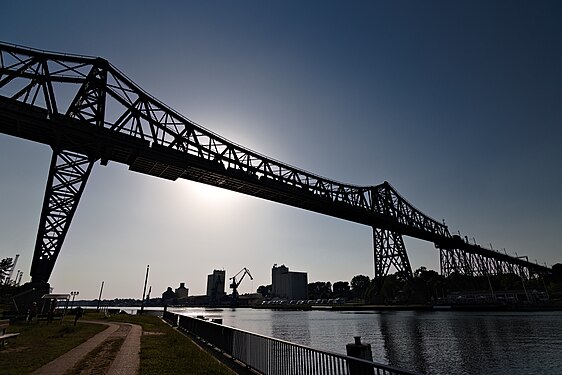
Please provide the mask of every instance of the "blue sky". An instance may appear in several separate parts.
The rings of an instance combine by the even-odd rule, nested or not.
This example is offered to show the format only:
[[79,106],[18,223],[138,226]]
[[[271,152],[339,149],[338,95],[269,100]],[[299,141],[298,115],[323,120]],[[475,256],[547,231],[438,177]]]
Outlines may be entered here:
[[[363,2],[187,2],[99,2],[94,5],[55,1],[34,3],[6,2],[0,15],[0,40],[42,49],[104,57],[157,98],[208,129],[255,151],[335,180],[360,185],[374,185],[387,180],[420,210],[481,243],[551,264],[561,262],[562,178],[560,171],[562,130],[562,5],[559,1],[525,2],[464,1],[422,2],[413,1]],[[371,228],[186,181],[170,182],[128,171],[125,166],[110,163],[107,167],[95,166],[50,281],[56,292],[80,291],[80,298],[96,298],[101,280],[105,281],[104,297],[141,297],[146,265],[150,264],[153,296],[184,281],[192,294],[204,294],[206,277],[215,268],[226,269],[228,278],[248,266],[256,280],[244,280],[240,292],[249,292],[270,281],[271,265],[282,262],[294,270],[308,272],[310,281],[350,280],[355,274],[374,274]],[[18,267],[28,276],[51,152],[48,146],[0,135],[0,257],[21,255]],[[406,245],[413,268],[425,265],[438,270],[439,256],[432,244],[406,238]]]

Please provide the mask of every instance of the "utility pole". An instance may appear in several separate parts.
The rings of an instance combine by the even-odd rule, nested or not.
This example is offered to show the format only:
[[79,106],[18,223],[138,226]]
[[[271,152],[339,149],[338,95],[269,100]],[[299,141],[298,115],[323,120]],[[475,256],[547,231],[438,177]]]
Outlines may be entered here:
[[140,315],[144,314],[143,313],[144,307],[144,303],[146,291],[147,282],[149,273],[149,265],[147,265],[147,267],[145,279],[143,291],[141,303]]
[[99,295],[97,307],[96,311],[99,311],[100,307],[101,300],[102,294],[104,283],[104,281],[102,281]]

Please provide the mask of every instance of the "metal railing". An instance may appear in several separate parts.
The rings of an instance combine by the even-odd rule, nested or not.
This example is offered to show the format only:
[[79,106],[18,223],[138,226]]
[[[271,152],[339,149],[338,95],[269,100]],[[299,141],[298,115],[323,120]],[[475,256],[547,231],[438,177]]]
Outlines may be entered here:
[[266,375],[314,375],[318,374],[333,375],[420,375],[417,373],[382,364],[304,346],[234,328],[197,318],[180,315],[165,311],[163,317],[168,323],[208,343],[254,370]]

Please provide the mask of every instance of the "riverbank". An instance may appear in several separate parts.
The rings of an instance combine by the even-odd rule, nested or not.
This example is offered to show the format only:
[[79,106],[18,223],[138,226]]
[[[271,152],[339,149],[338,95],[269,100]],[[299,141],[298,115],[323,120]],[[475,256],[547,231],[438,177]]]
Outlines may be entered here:
[[525,312],[542,311],[562,311],[562,305],[552,304],[466,304],[444,305],[411,304],[397,305],[359,304],[323,305],[293,305],[281,304],[275,305],[269,304],[267,305],[258,305],[253,307],[254,309],[275,310],[300,311],[310,311],[314,310],[329,311],[489,311],[493,312],[502,311],[521,311]]
[[412,311],[433,310],[431,305],[414,304],[404,305],[385,305],[363,304],[349,304],[327,305],[298,305],[276,304],[269,304],[267,305],[257,305],[252,308],[256,309],[260,309],[296,311],[310,311],[314,310],[327,311],[358,311],[381,310],[406,311]]
[[[234,373],[202,349],[191,340],[170,327],[159,318],[154,316],[141,316],[121,314],[106,317],[102,314],[87,312],[85,319],[111,324],[135,324],[142,327],[140,358],[140,373],[145,374],[179,373],[232,375]],[[55,321],[49,324],[43,321],[31,323],[23,322],[15,322],[10,325],[10,332],[21,332],[19,337],[0,349],[0,369],[8,369],[9,374],[17,375],[30,373],[68,352],[102,331],[104,328],[98,324],[92,324],[81,321],[74,327],[73,317],[68,317],[63,321]],[[90,360],[102,351],[111,349],[111,353],[116,354],[111,358],[115,359],[120,347],[113,345],[105,345],[101,343],[92,350],[80,361],[88,366],[100,362]]]
[[[524,303],[514,304],[504,304],[500,303],[494,304],[489,303],[485,304],[454,304],[448,305],[442,304],[438,305],[420,304],[396,304],[392,305],[376,304],[364,304],[352,303],[324,305],[320,304],[271,304],[260,304],[252,306],[239,306],[234,309],[244,310],[246,309],[263,310],[302,311],[416,311],[488,311],[492,312],[505,311],[539,312],[558,311],[562,311],[562,303],[555,302],[547,304],[528,304]],[[161,316],[165,308],[170,310],[193,309],[198,309],[209,312],[216,310],[220,311],[233,309],[231,305],[225,306],[210,306],[200,305],[198,306],[191,305],[187,306],[148,307],[144,311],[145,315]],[[135,315],[140,307],[109,307],[104,310],[111,314],[117,314],[122,311],[128,314]]]

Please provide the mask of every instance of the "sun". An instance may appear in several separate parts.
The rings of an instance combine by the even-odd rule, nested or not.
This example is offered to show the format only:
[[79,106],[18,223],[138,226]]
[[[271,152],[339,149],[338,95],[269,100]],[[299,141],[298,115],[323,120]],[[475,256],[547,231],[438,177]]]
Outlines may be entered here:
[[229,190],[197,182],[189,181],[188,184],[190,193],[194,199],[195,199],[200,203],[206,205],[217,205],[232,204],[236,199],[236,193]]

